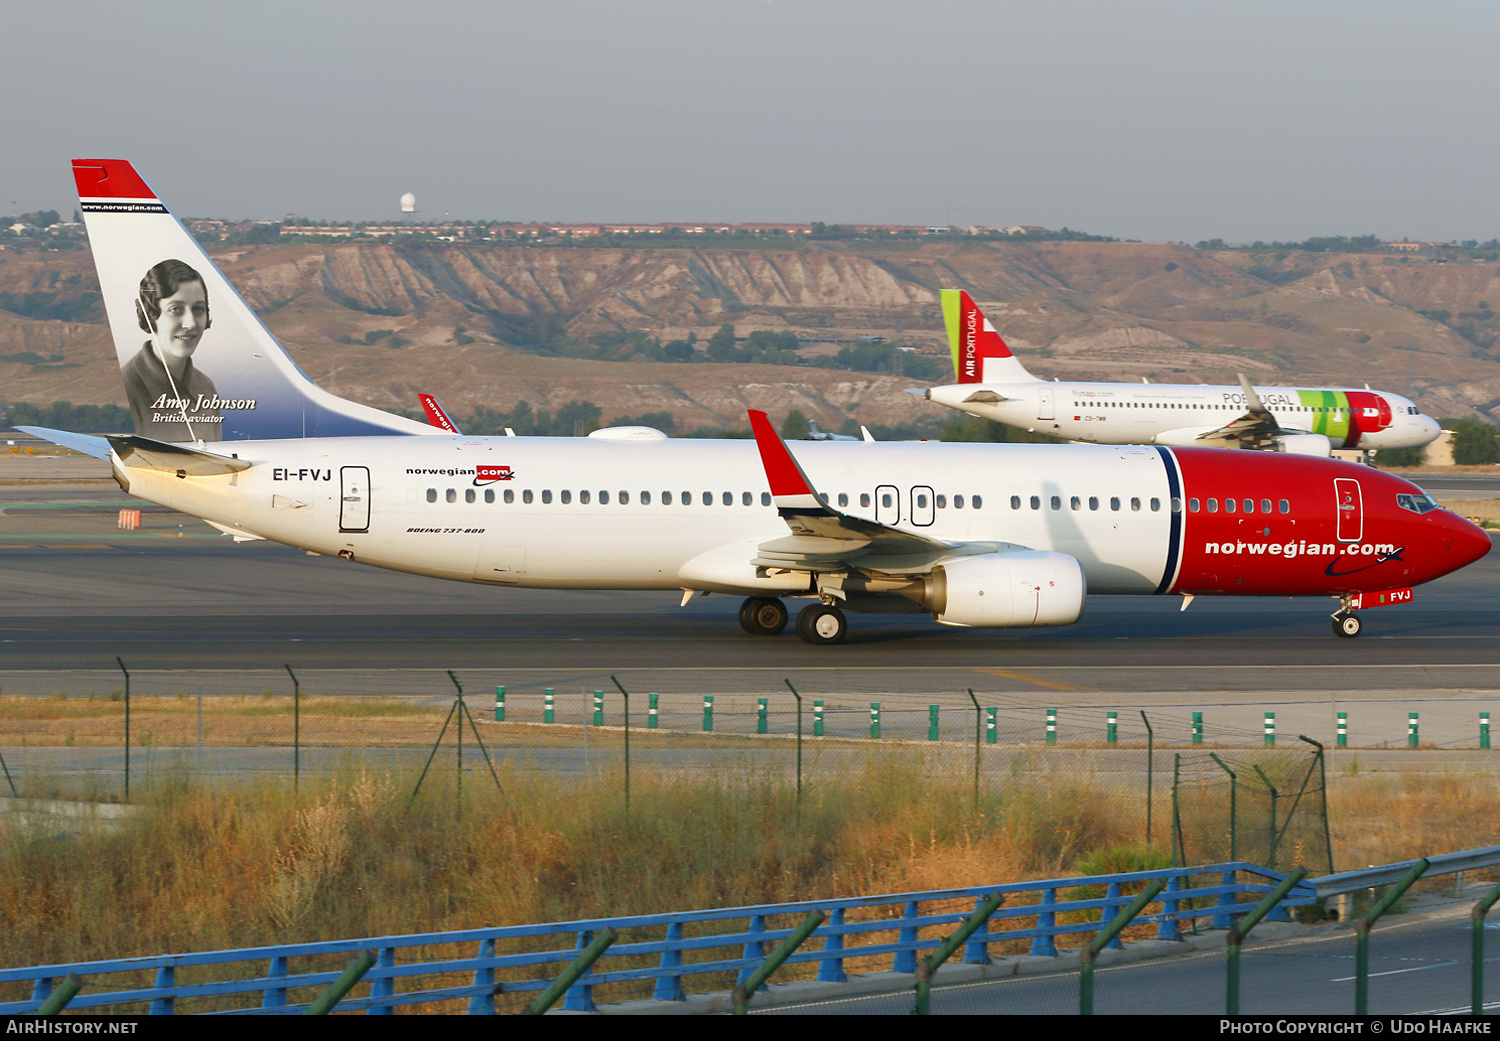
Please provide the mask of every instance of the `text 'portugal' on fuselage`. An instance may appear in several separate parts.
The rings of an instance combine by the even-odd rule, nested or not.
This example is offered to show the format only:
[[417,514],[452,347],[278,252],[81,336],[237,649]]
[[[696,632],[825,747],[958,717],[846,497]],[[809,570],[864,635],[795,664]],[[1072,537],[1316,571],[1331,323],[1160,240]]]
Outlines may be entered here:
[[198,517],[241,541],[269,540],[362,563],[436,577],[519,587],[676,590],[744,596],[739,622],[749,633],[775,634],[789,621],[784,597],[808,599],[796,629],[810,644],[838,643],[846,633],[845,611],[926,613],[946,625],[989,627],[1059,626],[1078,620],[1087,593],[1337,597],[1336,632],[1355,635],[1361,608],[1409,600],[1412,587],[1463,567],[1489,552],[1489,536],[1397,476],[1328,459],[1167,447],[838,442],[783,443],[762,411],[749,413],[755,442],[675,439],[642,427],[606,429],[585,438],[469,437],[340,400],[311,383],[127,162],[94,159],[74,164],[83,208],[127,387],[140,396],[137,433],[103,438],[29,427],[40,436],[108,460],[127,492]]

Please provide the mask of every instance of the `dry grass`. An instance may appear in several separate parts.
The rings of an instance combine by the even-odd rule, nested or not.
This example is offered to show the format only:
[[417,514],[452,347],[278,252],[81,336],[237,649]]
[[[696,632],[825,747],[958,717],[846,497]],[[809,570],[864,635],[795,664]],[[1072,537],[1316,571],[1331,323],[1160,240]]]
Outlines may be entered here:
[[[0,965],[21,965],[838,897],[971,886],[1141,867],[1161,852],[1135,846],[1143,830],[1139,800],[1112,795],[1081,776],[1070,781],[1027,770],[982,799],[976,815],[965,773],[937,751],[871,748],[807,789],[800,807],[782,769],[744,763],[713,776],[662,771],[634,779],[628,820],[618,774],[562,779],[542,774],[503,774],[504,793],[466,783],[461,820],[449,776],[429,775],[420,798],[407,808],[413,777],[350,766],[342,776],[304,784],[300,793],[269,779],[216,789],[167,779],[140,799],[152,808],[115,835],[79,835],[63,841],[10,824],[0,834]],[[1475,822],[1491,821],[1500,781],[1491,776],[1376,776],[1337,779],[1330,801],[1340,868],[1480,845]],[[597,999],[617,1000],[650,992],[636,985],[606,988]],[[849,960],[850,972],[890,967],[887,957]],[[799,966],[783,975],[808,975],[816,966]],[[468,958],[472,948],[443,953]]]
[[1500,773],[1364,774],[1329,778],[1329,817],[1338,870],[1348,870],[1500,843],[1500,826],[1496,826],[1496,807],[1500,802]]

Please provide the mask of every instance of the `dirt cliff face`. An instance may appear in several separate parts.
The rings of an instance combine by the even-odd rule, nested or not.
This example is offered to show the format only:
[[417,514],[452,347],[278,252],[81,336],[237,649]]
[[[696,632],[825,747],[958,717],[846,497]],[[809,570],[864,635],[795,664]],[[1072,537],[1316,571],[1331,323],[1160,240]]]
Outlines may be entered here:
[[[670,410],[681,427],[741,424],[746,406],[783,414],[793,406],[822,421],[898,422],[936,408],[901,391],[920,380],[804,367],[606,362],[531,354],[505,345],[527,342],[528,323],[554,315],[579,342],[641,329],[665,341],[695,332],[702,341],[726,321],[739,332],[790,329],[805,342],[879,335],[947,353],[937,293],[942,288],[969,289],[1030,369],[1043,378],[1231,382],[1240,370],[1259,383],[1363,385],[1410,394],[1430,413],[1456,416],[1500,401],[1500,358],[1439,319],[1500,306],[1500,264],[1435,262],[1384,255],[1211,253],[1176,246],[1128,243],[930,243],[785,249],[606,249],[449,245],[279,245],[218,250],[215,259],[309,375],[337,393],[380,406],[415,407],[417,392],[434,392],[459,416],[481,405],[506,411],[522,399],[544,408],[575,399],[596,401],[607,416]],[[123,395],[88,254],[0,254],[0,401],[123,403]],[[365,335],[386,330],[396,334],[367,346]]]

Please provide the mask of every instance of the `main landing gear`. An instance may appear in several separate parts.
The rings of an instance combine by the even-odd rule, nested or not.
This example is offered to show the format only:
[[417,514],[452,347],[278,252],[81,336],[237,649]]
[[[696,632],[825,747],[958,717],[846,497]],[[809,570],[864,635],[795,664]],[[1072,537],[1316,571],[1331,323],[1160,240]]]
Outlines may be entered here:
[[748,633],[755,635],[776,635],[783,631],[788,621],[788,610],[780,599],[764,597],[750,597],[745,600],[740,609],[739,620],[741,627]]
[[[836,607],[815,602],[802,609],[797,618],[797,631],[800,638],[807,643],[817,645],[831,645],[843,642],[847,634],[847,622],[842,611]],[[745,600],[740,608],[739,621],[742,628],[751,635],[776,635],[784,630],[788,622],[788,610],[781,599],[768,597],[750,597]]]
[[797,624],[798,635],[806,643],[817,645],[831,645],[843,642],[847,633],[847,622],[842,611],[833,606],[817,603],[805,607],[799,614]]

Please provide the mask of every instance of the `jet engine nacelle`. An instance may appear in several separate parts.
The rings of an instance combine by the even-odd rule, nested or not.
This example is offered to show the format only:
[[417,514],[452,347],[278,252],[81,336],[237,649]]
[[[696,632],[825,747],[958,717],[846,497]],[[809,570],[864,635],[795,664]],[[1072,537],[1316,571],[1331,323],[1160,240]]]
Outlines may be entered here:
[[1051,552],[1022,551],[969,556],[950,561],[933,569],[930,581],[929,605],[935,620],[948,625],[978,627],[1030,627],[1072,624],[1081,616],[1086,593],[1086,581],[1081,562],[1070,556]]
[[1303,434],[1284,434],[1275,438],[1276,451],[1292,454],[1330,458],[1333,445],[1330,438],[1325,435],[1313,433]]

